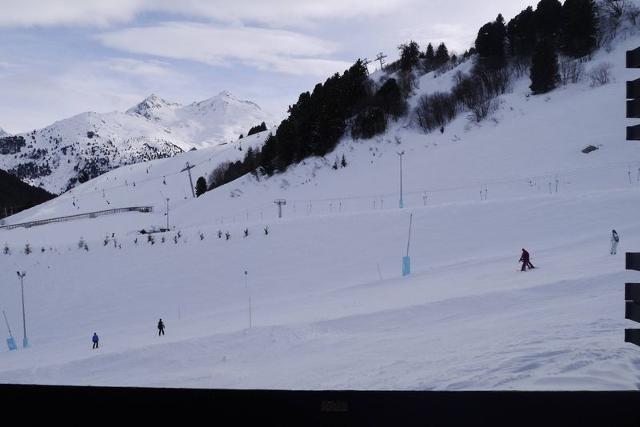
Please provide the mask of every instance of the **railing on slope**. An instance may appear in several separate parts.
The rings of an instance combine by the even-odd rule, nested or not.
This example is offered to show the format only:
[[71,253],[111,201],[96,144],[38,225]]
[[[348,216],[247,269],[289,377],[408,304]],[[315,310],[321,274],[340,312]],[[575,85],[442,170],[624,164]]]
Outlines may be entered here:
[[153,212],[153,206],[138,206],[132,207],[117,208],[80,214],[59,217],[39,220],[1,226],[0,225],[0,230],[4,229],[7,230],[22,227],[26,228],[58,222],[64,222],[87,218],[95,218],[99,216],[109,215],[136,211],[144,213],[149,213]]

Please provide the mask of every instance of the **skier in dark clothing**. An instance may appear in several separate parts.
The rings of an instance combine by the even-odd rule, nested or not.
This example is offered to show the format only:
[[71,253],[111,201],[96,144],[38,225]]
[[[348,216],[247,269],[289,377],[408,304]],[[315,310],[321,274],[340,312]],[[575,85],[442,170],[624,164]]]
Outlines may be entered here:
[[99,347],[99,338],[97,334],[97,333],[94,332],[92,339],[93,345],[93,349],[95,349]]
[[531,269],[535,268],[530,261],[530,256],[528,252],[523,248],[521,257],[518,262],[522,262],[522,267],[521,271],[526,271],[527,267]]
[[163,322],[162,319],[160,319],[157,326],[159,332],[159,336],[165,334],[164,329],[165,327]]

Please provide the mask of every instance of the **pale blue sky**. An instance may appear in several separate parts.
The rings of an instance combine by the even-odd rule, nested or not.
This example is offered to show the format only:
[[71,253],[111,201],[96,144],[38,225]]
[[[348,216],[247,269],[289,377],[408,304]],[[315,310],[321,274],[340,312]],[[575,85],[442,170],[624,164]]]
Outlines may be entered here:
[[413,38],[422,45],[444,41],[452,51],[462,52],[470,47],[480,26],[502,12],[507,20],[527,6],[537,2],[522,0],[325,0],[321,1],[265,0],[206,1],[202,0],[0,0],[0,127],[12,133],[28,131],[84,111],[106,112],[126,109],[153,93],[172,101],[187,103],[204,99],[226,90],[243,99],[252,100],[277,117],[282,117],[301,91],[309,90],[335,72],[341,72],[358,57],[372,57],[381,50],[392,60],[397,58],[397,45]]

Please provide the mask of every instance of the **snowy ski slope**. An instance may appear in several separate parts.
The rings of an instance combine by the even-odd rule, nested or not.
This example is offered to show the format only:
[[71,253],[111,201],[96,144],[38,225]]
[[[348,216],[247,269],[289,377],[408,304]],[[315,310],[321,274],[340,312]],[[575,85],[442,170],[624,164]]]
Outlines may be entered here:
[[[528,96],[528,78],[517,81],[493,118],[476,125],[461,115],[441,133],[425,135],[405,122],[395,123],[384,136],[367,141],[344,140],[327,159],[311,159],[270,180],[245,177],[192,200],[186,174],[180,171],[186,163],[195,164],[194,177],[207,176],[219,162],[240,159],[249,145],[259,146],[267,135],[263,133],[242,140],[242,152],[234,144],[188,152],[166,159],[119,168],[82,185],[49,202],[7,219],[11,223],[131,205],[155,205],[154,214],[135,213],[0,232],[0,246],[9,245],[11,255],[0,254],[0,308],[5,309],[18,342],[21,338],[20,288],[15,270],[26,270],[25,287],[29,349],[11,352],[0,350],[0,382],[9,383],[73,384],[184,387],[294,389],[437,389],[442,390],[551,389],[574,390],[637,389],[640,382],[640,352],[624,340],[624,283],[638,280],[637,274],[624,271],[624,251],[640,251],[640,144],[625,141],[624,81],[638,76],[624,69],[624,51],[640,44],[638,37],[623,40],[613,51],[596,53],[588,68],[606,60],[614,65],[612,84],[592,89],[587,82],[562,87],[544,96]],[[441,76],[422,75],[417,95],[450,87],[453,70]],[[165,224],[166,197],[170,199],[170,233],[156,234],[153,246],[136,230]],[[406,253],[409,213],[414,213],[411,245],[412,275],[401,278],[401,257]],[[517,261],[522,247],[529,249],[535,270],[521,274]],[[404,209],[399,209],[399,160],[396,152],[404,150]],[[622,236],[617,256],[609,256],[609,234],[614,227]],[[156,336],[155,325],[160,316],[167,326],[165,337]],[[336,156],[346,155],[347,168],[331,169]],[[101,336],[101,349],[92,351],[90,339],[94,331]],[[277,218],[276,198],[286,198],[282,219]],[[587,155],[580,152],[588,143],[601,148]],[[81,236],[90,250],[77,248]],[[28,241],[34,253],[21,253]]]

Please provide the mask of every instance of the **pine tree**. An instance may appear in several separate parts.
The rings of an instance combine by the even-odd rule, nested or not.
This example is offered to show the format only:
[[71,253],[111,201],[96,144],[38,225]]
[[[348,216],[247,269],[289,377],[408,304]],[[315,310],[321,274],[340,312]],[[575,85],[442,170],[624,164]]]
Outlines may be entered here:
[[596,7],[594,0],[566,0],[562,9],[562,48],[563,52],[570,56],[577,57],[582,57],[591,53],[596,45],[597,24]]
[[10,255],[10,249],[7,243],[6,242],[3,249],[3,253],[6,255]]
[[395,79],[392,78],[387,80],[377,92],[374,97],[373,103],[380,108],[387,114],[397,119],[406,113],[407,108],[407,104]]
[[29,243],[28,242],[25,246],[24,251],[25,254],[27,255],[31,253],[32,251],[31,247]]
[[532,55],[536,42],[535,14],[531,6],[529,6],[510,21],[507,26],[507,35],[510,54],[516,56],[526,57]]
[[205,178],[201,176],[202,177],[199,177],[196,183],[196,196],[198,197],[205,193],[207,190],[207,186]]
[[476,50],[485,64],[495,67],[500,67],[504,66],[506,29],[503,16],[499,14],[495,21],[486,24],[480,28],[475,43]]
[[537,45],[532,60],[530,72],[531,83],[530,88],[534,94],[541,94],[546,93],[554,89],[557,85],[560,79],[559,72],[558,59],[552,42],[547,40],[542,40]]
[[535,12],[535,26],[538,36],[538,40],[545,39],[555,44],[556,44],[560,35],[562,15],[562,6],[559,0],[541,0],[537,5]]
[[398,47],[401,53],[400,60],[400,69],[405,72],[410,71],[417,65],[419,58],[420,54],[418,42],[411,41],[407,44],[403,44]]
[[341,167],[343,167],[343,168],[347,166],[346,158],[345,157],[343,153],[341,160],[341,164],[340,162]]
[[435,63],[437,67],[438,67],[444,64],[450,60],[448,50],[445,44],[446,43],[441,43],[438,47],[435,54]]
[[429,69],[433,66],[435,58],[435,52],[432,44],[430,43],[429,43],[426,50],[425,56],[425,60],[427,64],[427,68]]

